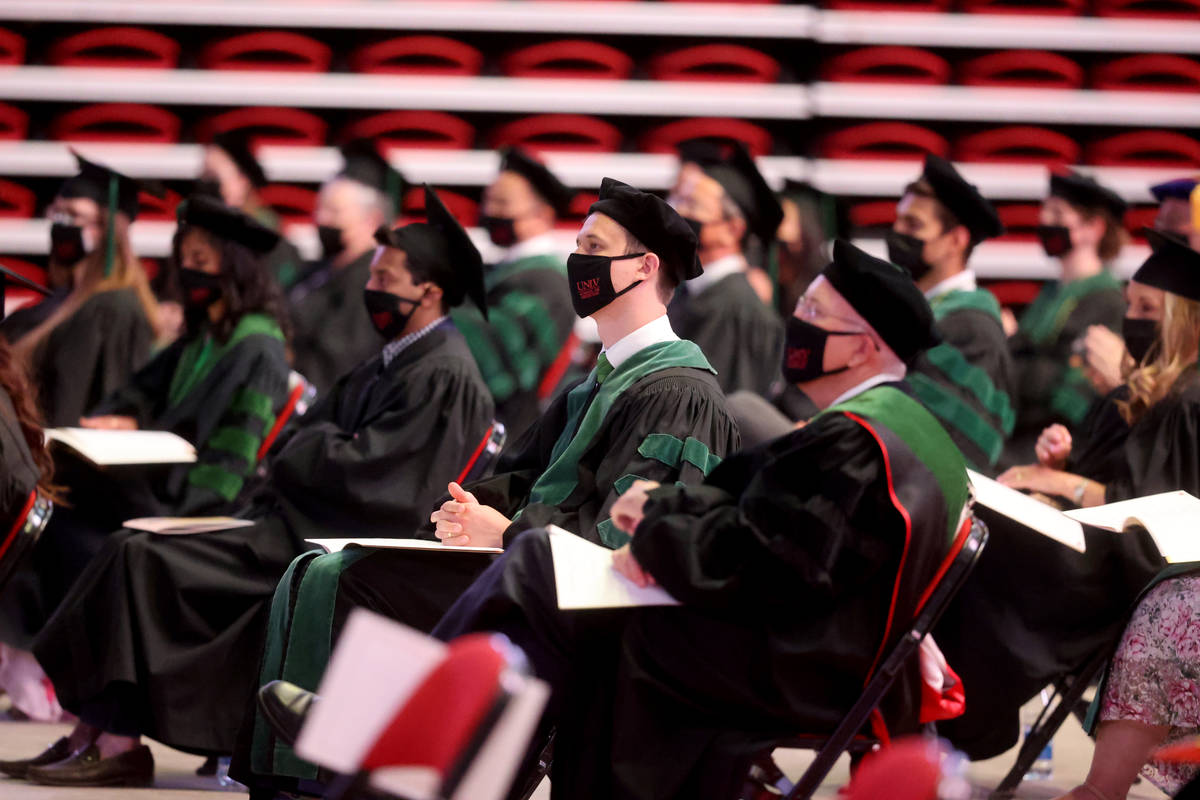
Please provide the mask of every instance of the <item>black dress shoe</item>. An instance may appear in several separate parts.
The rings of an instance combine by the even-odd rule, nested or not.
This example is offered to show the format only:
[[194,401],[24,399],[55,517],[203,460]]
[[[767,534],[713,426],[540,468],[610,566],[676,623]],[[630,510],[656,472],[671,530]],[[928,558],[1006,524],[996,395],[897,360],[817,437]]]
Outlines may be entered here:
[[278,739],[289,746],[293,746],[313,705],[319,698],[316,694],[286,681],[276,680],[261,687],[257,694],[257,703],[264,718]]
[[14,778],[24,779],[29,768],[51,764],[69,758],[72,752],[67,737],[61,737],[40,754],[30,759],[7,761],[0,761],[0,772]]
[[150,749],[144,745],[108,758],[101,758],[97,745],[91,745],[66,759],[49,765],[29,768],[26,776],[28,780],[39,784],[61,786],[144,786],[152,783],[154,774],[154,762]]

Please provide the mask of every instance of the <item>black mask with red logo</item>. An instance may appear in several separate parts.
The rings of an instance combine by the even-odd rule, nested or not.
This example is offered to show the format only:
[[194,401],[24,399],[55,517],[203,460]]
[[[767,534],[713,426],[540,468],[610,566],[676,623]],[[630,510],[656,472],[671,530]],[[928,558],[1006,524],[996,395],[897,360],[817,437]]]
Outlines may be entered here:
[[616,299],[641,284],[644,280],[637,280],[619,292],[614,289],[611,278],[611,262],[644,256],[646,253],[640,252],[619,256],[605,256],[574,253],[567,258],[567,269],[573,306],[578,316],[582,318],[588,317],[608,305]]
[[785,380],[794,384],[808,382],[826,375],[832,375],[847,371],[850,367],[846,365],[829,370],[824,369],[824,355],[828,337],[835,336],[862,335],[863,331],[833,331],[827,330],[794,316],[788,318],[786,325],[786,335],[782,369]]
[[1070,230],[1064,226],[1054,226],[1038,225],[1036,231],[1037,235],[1047,255],[1053,257],[1061,257],[1072,249]]
[[[423,298],[411,299],[402,297],[388,292],[366,289],[364,293],[364,301],[373,326],[388,341],[392,341],[402,333]],[[401,311],[401,304],[408,304],[410,307],[407,312]]]
[[189,310],[199,311],[206,310],[222,296],[222,289],[220,276],[189,268],[180,268],[179,277],[182,293],[183,305]]

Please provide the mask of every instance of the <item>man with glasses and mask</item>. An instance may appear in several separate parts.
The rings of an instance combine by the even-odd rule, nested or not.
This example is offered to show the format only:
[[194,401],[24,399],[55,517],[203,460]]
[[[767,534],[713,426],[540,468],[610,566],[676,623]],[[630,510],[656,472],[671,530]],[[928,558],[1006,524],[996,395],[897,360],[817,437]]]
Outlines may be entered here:
[[765,397],[776,382],[784,329],[775,311],[757,294],[751,283],[751,267],[745,250],[754,245],[757,257],[764,260],[783,217],[783,210],[744,146],[737,142],[727,150],[703,141],[692,141],[680,147],[681,171],[668,201],[681,215],[698,226],[699,256],[704,271],[681,286],[669,308],[672,325],[681,337],[697,342],[717,372],[718,381],[727,395],[742,389]]
[[[496,475],[463,487],[451,483],[449,499],[436,508],[419,536],[440,539],[444,545],[507,547],[529,530],[553,524],[602,546],[617,550],[629,541],[610,516],[613,505],[638,480],[696,485],[740,444],[709,363],[694,343],[676,337],[666,317],[666,304],[679,282],[699,274],[695,235],[690,225],[661,199],[606,177],[566,265],[575,313],[595,320],[604,348],[593,371],[570,390],[559,395],[532,428],[502,456]],[[254,724],[254,768],[272,789],[290,785],[288,779],[314,778],[318,772],[281,747],[292,740],[319,680],[334,640],[352,607],[365,607],[428,631],[486,564],[466,563],[473,556],[439,553],[437,566],[414,559],[411,550],[376,550],[317,558],[327,566],[317,576],[311,567],[296,591],[281,583],[271,634],[286,640],[268,646],[262,678],[280,678],[259,695],[264,715]],[[254,788],[263,782],[245,774],[238,779]],[[290,608],[313,610],[287,618]]]
[[378,338],[361,300],[362,287],[366,283],[377,244],[374,233],[381,226],[390,225],[405,183],[371,143],[355,142],[343,148],[344,168],[320,188],[315,216],[323,255],[287,293],[293,327],[292,342],[295,368],[322,392],[329,390],[343,373],[375,354]]
[[[930,307],[904,271],[838,240],[831,263],[808,289],[788,323],[782,371],[823,410],[805,426],[725,459],[700,486],[638,482],[611,509],[617,527],[633,538],[614,554],[614,568],[640,586],[659,584],[683,606],[579,612],[558,610],[548,535],[534,530],[518,538],[449,611],[433,633],[446,641],[469,631],[499,630],[524,650],[535,673],[554,689],[544,722],[555,727],[552,798],[646,800],[737,797],[752,757],[783,735],[830,732],[856,700],[881,655],[899,639],[967,514],[968,484],[962,457],[941,425],[916,399],[905,382],[906,364],[938,340]],[[915,660],[899,676],[881,710],[891,735],[917,731],[922,684]]]
[[488,319],[471,309],[463,309],[453,316],[473,352],[496,403],[498,419],[506,425],[510,437],[518,437],[540,415],[539,403],[552,395],[571,357],[569,338],[575,320],[567,287],[565,257],[557,250],[553,233],[557,217],[566,213],[574,193],[561,183],[544,165],[514,147],[503,151],[499,176],[484,192],[480,225],[487,231],[492,242],[505,250],[497,263],[489,267],[486,274]]
[[1003,234],[1003,227],[993,206],[944,159],[927,154],[922,176],[907,186],[898,205],[896,223],[887,237],[889,260],[907,270],[930,303],[943,343],[923,354],[908,377],[916,396],[940,419],[972,468],[991,472],[1015,423],[1015,410],[1010,396],[1014,370],[1003,327],[1000,304],[989,291],[979,288],[967,262],[977,243]]

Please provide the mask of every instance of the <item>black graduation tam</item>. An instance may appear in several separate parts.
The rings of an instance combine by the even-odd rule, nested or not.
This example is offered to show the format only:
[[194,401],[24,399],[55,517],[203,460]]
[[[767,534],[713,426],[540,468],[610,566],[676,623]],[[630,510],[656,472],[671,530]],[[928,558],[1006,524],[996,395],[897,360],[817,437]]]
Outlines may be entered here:
[[969,231],[975,243],[1004,234],[1004,227],[995,209],[989,201],[981,195],[976,186],[965,181],[949,161],[933,154],[926,154],[922,177],[931,187],[935,196]]
[[1068,170],[1066,174],[1052,174],[1050,178],[1050,195],[1060,197],[1074,205],[1085,209],[1102,208],[1108,210],[1118,221],[1123,217],[1127,208],[1127,203],[1121,196],[1090,178]]
[[428,272],[431,280],[441,288],[448,305],[453,308],[469,298],[487,316],[482,257],[467,233],[447,209],[431,186],[424,184],[426,222],[414,223],[395,229],[383,225],[375,231],[375,239],[379,244],[405,251],[411,263]]
[[257,188],[265,186],[268,182],[264,171],[252,150],[249,137],[245,132],[237,131],[215,133],[211,143],[227,154],[246,178]]
[[741,142],[721,144],[705,139],[683,141],[679,146],[680,159],[685,163],[694,163],[720,184],[741,211],[751,232],[763,243],[773,241],[783,218],[783,210],[773,192],[759,171],[753,158]]
[[558,180],[556,176],[544,165],[519,148],[511,147],[501,151],[501,171],[512,171],[524,177],[531,185],[536,193],[555,210],[556,215],[562,216],[567,212],[575,193]]
[[200,227],[218,237],[238,243],[259,254],[267,253],[276,247],[281,239],[279,234],[264,226],[242,211],[230,207],[212,197],[201,195],[196,195],[189,198],[178,207],[177,215],[180,223]]
[[1144,232],[1152,248],[1151,254],[1133,275],[1131,280],[1150,286],[1196,301],[1200,301],[1200,253],[1193,249],[1181,238],[1173,234],[1145,228]]
[[1152,186],[1150,190],[1156,201],[1160,203],[1169,198],[1190,200],[1193,192],[1200,183],[1200,179],[1194,178],[1179,178]]
[[340,148],[344,161],[344,167],[338,174],[379,191],[391,200],[395,209],[399,210],[401,199],[408,187],[408,183],[398,171],[380,154],[378,146],[371,140],[359,139],[348,143]]
[[87,159],[72,151],[78,163],[79,173],[64,183],[57,194],[63,198],[82,197],[94,200],[103,208],[109,205],[111,181],[116,181],[117,191],[116,206],[115,210],[125,213],[131,221],[137,218],[139,207],[139,192],[146,191],[162,197],[162,189],[156,183],[143,183]]
[[589,207],[588,214],[601,213],[613,219],[658,256],[663,266],[678,284],[700,275],[702,271],[698,256],[698,238],[694,227],[663,200],[655,195],[642,191],[612,178],[606,177],[602,180],[598,200]]
[[822,273],[829,282],[872,327],[897,356],[907,363],[921,352],[939,343],[941,339],[935,328],[933,315],[928,302],[907,271],[889,262],[871,256],[843,239],[834,241],[833,260]]

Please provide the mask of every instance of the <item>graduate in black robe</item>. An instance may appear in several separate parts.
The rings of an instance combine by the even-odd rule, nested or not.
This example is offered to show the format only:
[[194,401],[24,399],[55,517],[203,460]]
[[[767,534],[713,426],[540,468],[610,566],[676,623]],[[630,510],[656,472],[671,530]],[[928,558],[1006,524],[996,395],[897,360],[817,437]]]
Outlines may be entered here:
[[783,216],[782,209],[743,145],[736,144],[728,154],[702,142],[690,142],[680,149],[683,168],[668,201],[684,216],[699,225],[700,259],[705,272],[680,287],[669,308],[672,326],[682,338],[696,342],[717,371],[718,381],[724,393],[745,390],[766,396],[778,381],[784,326],[776,313],[758,295],[747,278],[748,264],[745,253],[748,242],[754,238],[765,246],[772,242]]
[[[289,562],[310,547],[304,539],[351,535],[382,536],[418,523],[449,480],[458,477],[491,425],[493,406],[464,341],[445,316],[447,309],[467,299],[483,304],[482,270],[462,228],[420,224],[378,232],[380,245],[364,300],[379,331],[388,341],[382,352],[348,373],[314,408],[280,437],[267,481],[243,516],[254,525],[210,534],[161,536],[125,530],[110,536],[36,640],[33,650],[55,684],[60,702],[83,719],[65,747],[81,753],[38,781],[87,786],[105,780],[145,780],[154,767],[135,737],[146,735],[180,749],[211,754],[229,753],[256,681],[262,631],[271,595]],[[440,205],[430,216],[453,221]],[[427,203],[439,203],[427,187]]]
[[[576,313],[595,318],[607,345],[596,369],[553,402],[545,415],[504,455],[495,476],[461,487],[451,486],[452,497],[438,507],[418,536],[442,539],[445,544],[506,546],[526,530],[552,524],[614,550],[628,540],[610,519],[612,505],[637,479],[697,484],[740,443],[709,364],[696,345],[673,335],[665,313],[665,300],[679,282],[697,271],[695,234],[687,223],[658,198],[607,178],[580,232],[578,251],[568,258]],[[491,560],[477,555],[377,549],[298,559],[277,592],[263,665],[262,682],[281,679],[309,690],[316,688],[340,628],[353,607],[367,607],[427,631]],[[251,752],[234,760],[240,780],[252,787],[294,788],[296,780],[318,778],[316,767],[297,758],[260,717],[253,726]]]
[[909,379],[918,397],[942,422],[971,467],[990,474],[1016,421],[1011,393],[1014,389],[1014,370],[1002,324],[1001,308],[992,293],[978,287],[968,260],[976,244],[1002,234],[1004,229],[993,206],[944,159],[928,154],[921,177],[906,187],[898,206],[896,223],[887,238],[890,261],[906,268],[931,304],[944,343],[923,353]]
[[48,427],[78,426],[80,418],[103,399],[127,383],[134,372],[148,361],[157,323],[157,308],[145,274],[129,244],[128,227],[138,214],[138,194],[146,186],[76,155],[80,171],[59,189],[51,232],[52,248],[61,264],[71,263],[70,292],[42,321],[18,337],[24,322],[8,332],[17,355],[28,363]]
[[[1118,535],[1085,527],[1086,553],[1074,552],[997,514],[980,509],[995,534],[971,577],[934,632],[940,647],[969,690],[966,715],[940,725],[938,730],[975,760],[999,755],[1017,742],[1019,707],[1039,690],[1116,641],[1133,601],[1164,564],[1147,534]],[[1194,363],[1183,370],[1148,408],[1143,404],[1129,424],[1132,377],[1089,415],[1089,426],[1080,442],[1072,442],[1069,461],[1015,466],[1000,477],[1011,486],[1045,494],[1065,507],[1098,505],[1177,489],[1200,494],[1200,383]],[[1180,274],[1200,273],[1200,256],[1177,240],[1150,231],[1155,250],[1130,283],[1163,289],[1169,304],[1182,305],[1200,290],[1177,280]],[[1126,318],[1127,341],[1138,368],[1156,364],[1165,342],[1158,332],[1164,323]],[[1018,591],[1011,578],[1021,575]]]
[[[526,532],[467,592],[434,631],[445,640],[472,630],[499,630],[524,649],[536,674],[553,686],[546,722],[556,728],[551,780],[552,798],[709,798],[723,800],[738,796],[752,757],[783,737],[830,732],[857,698],[883,653],[903,635],[924,592],[966,518],[967,482],[962,458],[937,420],[910,395],[902,379],[904,363],[937,340],[929,307],[903,271],[838,241],[832,265],[812,284],[789,324],[784,374],[826,409],[804,428],[726,459],[700,487],[640,484],[619,501],[613,513],[634,538],[614,556],[614,567],[637,583],[656,582],[682,603],[683,607],[559,612],[548,541],[544,531]],[[915,663],[902,673],[884,707],[884,723],[894,735],[917,729],[920,681]]]
[[345,371],[367,359],[377,350],[377,334],[361,301],[362,286],[366,283],[376,246],[374,232],[379,226],[391,223],[405,183],[371,145],[356,141],[343,148],[344,168],[321,188],[316,213],[323,258],[308,268],[289,289],[287,299],[291,310],[293,367],[315,386],[319,394],[329,390]]

